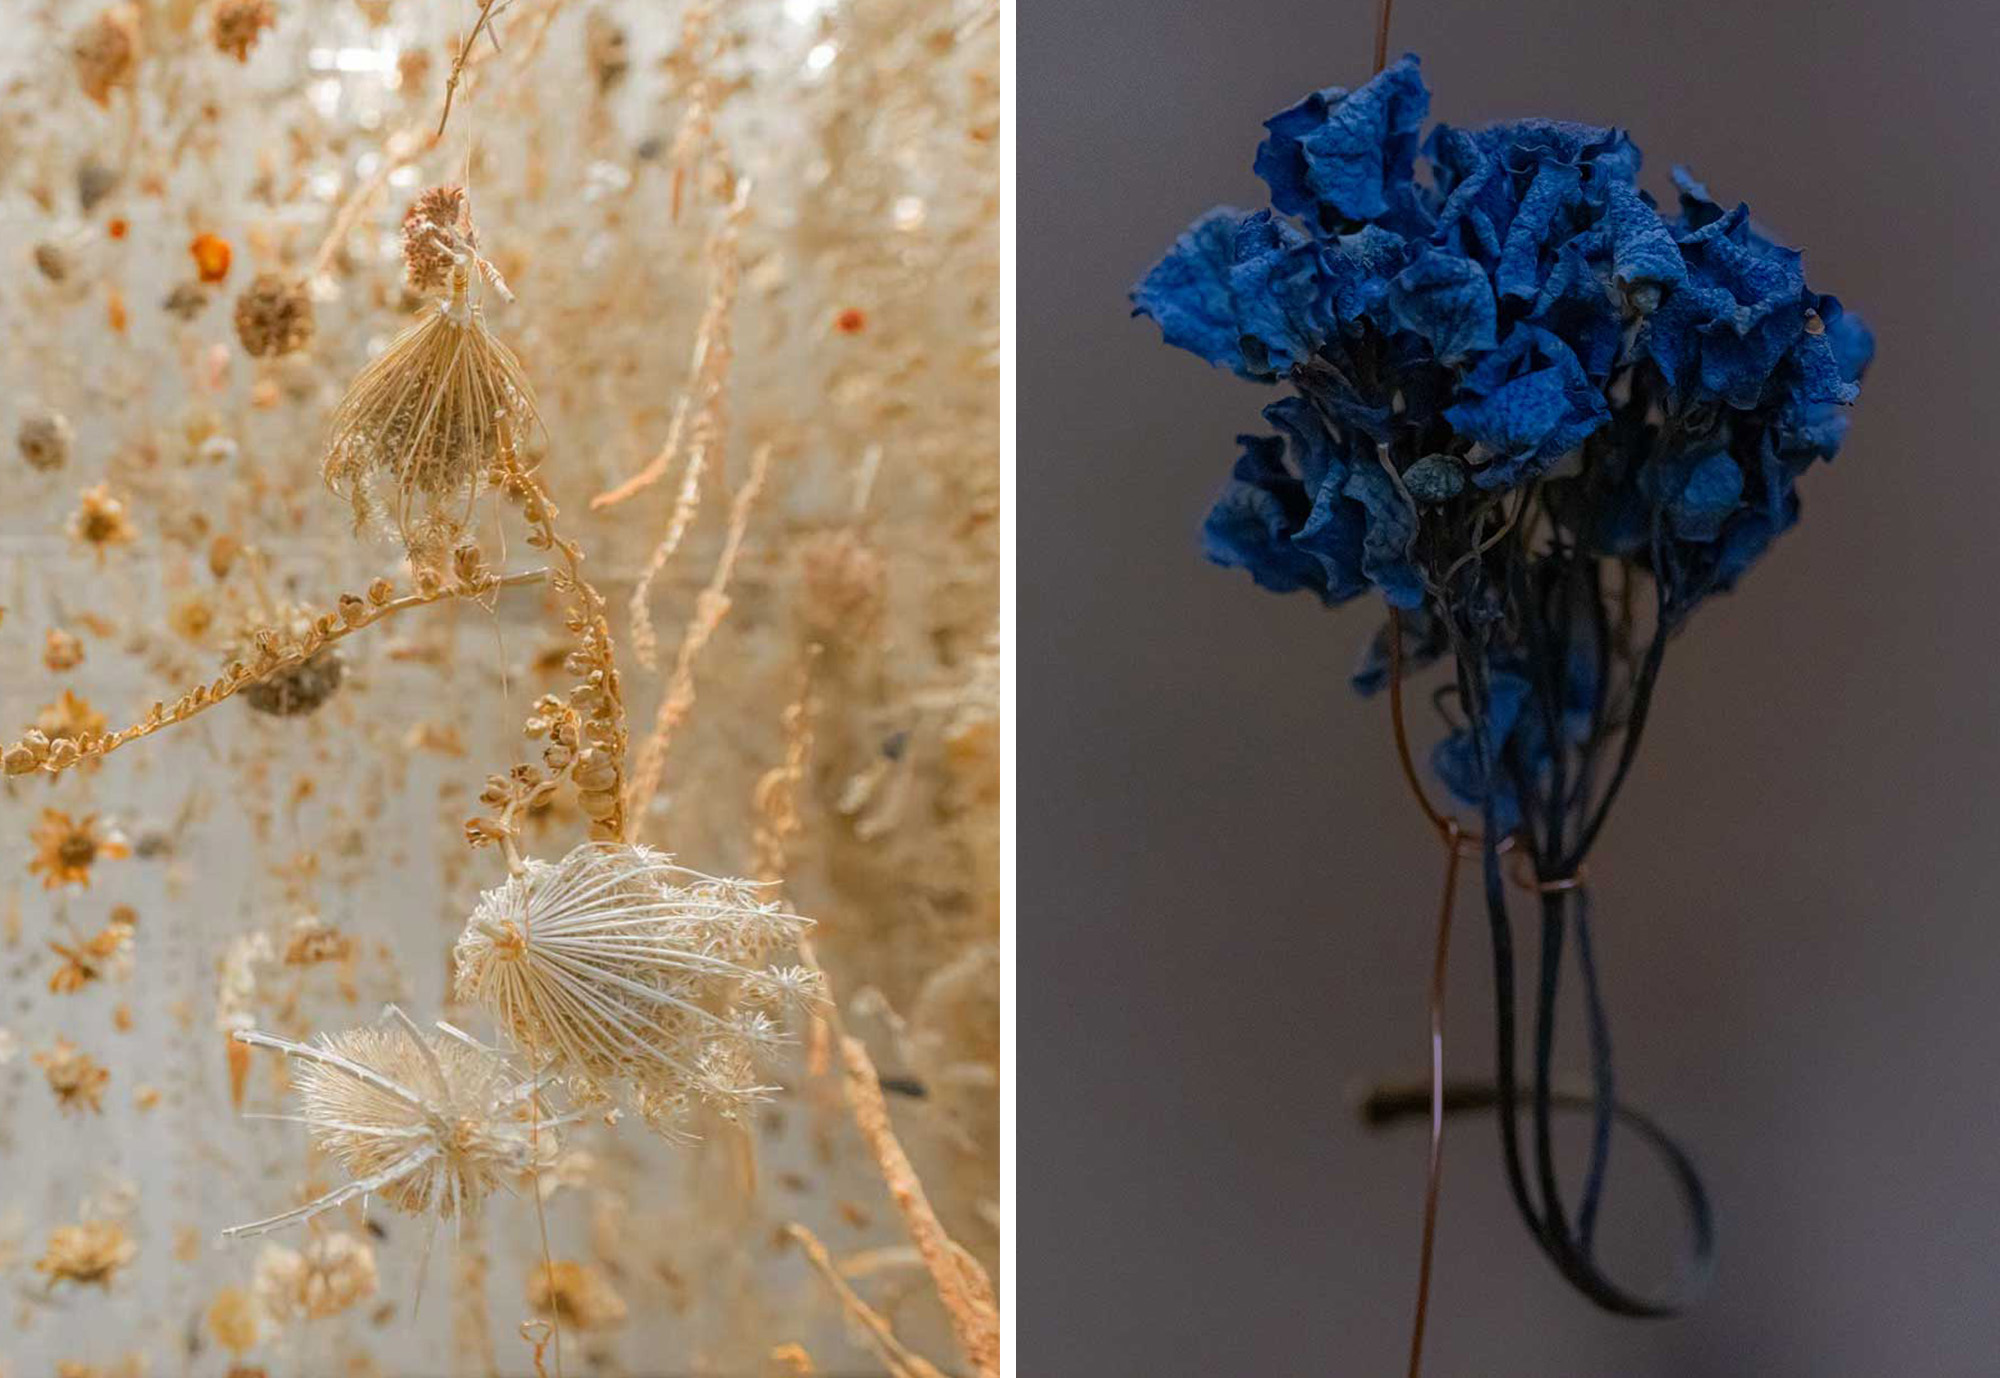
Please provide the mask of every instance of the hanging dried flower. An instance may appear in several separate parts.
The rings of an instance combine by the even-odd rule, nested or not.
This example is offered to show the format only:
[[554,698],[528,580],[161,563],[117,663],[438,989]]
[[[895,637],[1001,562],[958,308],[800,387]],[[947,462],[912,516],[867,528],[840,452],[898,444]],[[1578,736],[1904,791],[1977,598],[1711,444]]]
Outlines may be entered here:
[[48,946],[65,961],[50,978],[49,987],[52,994],[70,994],[103,977],[111,966],[129,953],[132,925],[119,920],[119,910],[114,910],[111,920],[103,930],[83,942],[73,945],[50,941]]
[[88,97],[100,105],[107,105],[113,88],[131,85],[139,54],[139,14],[133,5],[119,5],[105,11],[79,31],[72,43],[71,56],[80,84]]
[[111,546],[131,543],[137,536],[137,529],[127,515],[123,502],[112,495],[108,484],[100,484],[81,492],[78,509],[69,520],[67,531],[72,539],[93,549],[101,557]]
[[91,868],[99,859],[117,859],[131,855],[124,838],[114,829],[99,831],[97,815],[92,814],[75,821],[65,812],[44,808],[41,822],[30,834],[36,850],[28,868],[31,873],[42,873],[45,890],[72,883],[88,888]]
[[[243,689],[242,696],[250,708],[263,714],[282,717],[302,716],[314,712],[333,696],[344,680],[347,662],[337,646],[327,646],[298,662],[270,674]],[[289,604],[279,609],[273,626],[242,626],[223,654],[224,665],[240,662],[263,674],[276,662],[286,646],[303,641],[312,629],[312,619],[304,609]]]
[[123,1225],[114,1220],[88,1220],[77,1224],[58,1227],[49,1236],[43,1257],[35,1264],[36,1270],[48,1276],[51,1283],[68,1282],[78,1285],[94,1285],[108,1289],[116,1274],[136,1257],[137,1249]]
[[62,468],[70,457],[74,443],[74,432],[68,420],[62,414],[51,411],[40,411],[24,417],[17,430],[17,446],[25,462],[32,468],[46,473]]
[[109,1070],[67,1040],[59,1038],[51,1049],[35,1055],[34,1060],[42,1069],[62,1113],[101,1113],[103,1092],[110,1078]]
[[564,1327],[584,1331],[612,1329],[624,1323],[629,1313],[625,1302],[599,1268],[573,1260],[559,1260],[531,1270],[526,1288],[529,1308],[539,1315],[551,1317]]
[[297,1319],[319,1320],[334,1316],[375,1295],[379,1281],[373,1247],[350,1233],[338,1232],[315,1237],[298,1252],[271,1242],[259,1253],[252,1288],[263,1310],[282,1325]]
[[207,1328],[219,1346],[234,1356],[240,1356],[256,1346],[260,1337],[260,1327],[257,1307],[250,1293],[242,1288],[232,1286],[219,1289],[206,1314]]
[[834,645],[852,645],[868,641],[879,625],[885,604],[886,576],[884,561],[872,545],[848,530],[818,533],[803,540],[800,553],[800,607],[806,629],[813,638]]
[[204,283],[217,283],[227,277],[232,262],[232,247],[227,240],[213,234],[204,232],[198,235],[190,242],[189,251],[195,262],[199,279]]
[[817,972],[762,965],[772,953],[794,945],[809,921],[785,912],[753,883],[700,875],[643,846],[586,842],[555,864],[530,860],[510,881],[483,894],[455,948],[456,996],[483,1006],[517,1043],[567,1079],[576,1093],[596,1099],[627,1088],[632,1105],[659,1131],[671,1134],[682,1111],[696,1099],[727,1115],[767,1096],[756,1070],[785,1038],[766,1010],[821,998]]
[[217,0],[211,15],[211,34],[213,43],[218,50],[244,63],[264,30],[277,22],[272,0]]
[[304,915],[293,922],[288,932],[282,960],[286,966],[310,966],[329,962],[346,961],[352,956],[354,944],[352,939],[339,930],[328,925],[315,915]]
[[592,10],[585,19],[586,56],[599,94],[606,94],[625,77],[630,67],[629,40],[625,30],[601,10]]
[[34,245],[33,258],[37,268],[47,280],[57,283],[65,281],[74,269],[73,257],[67,249],[54,242],[44,241]]
[[504,281],[478,253],[478,238],[462,188],[442,186],[423,193],[404,218],[405,260],[412,285],[428,288],[448,287],[449,294],[397,337],[357,378],[334,413],[322,476],[354,509],[357,527],[385,514],[420,565],[438,567],[460,542],[485,475],[501,458],[517,459],[541,427],[533,392],[515,354],[491,334],[469,290],[474,271],[507,296]]
[[234,310],[234,323],[241,344],[254,358],[280,357],[301,350],[314,335],[314,315],[310,297],[303,282],[292,281],[276,273],[260,273],[238,297]]
[[545,1115],[535,1083],[521,1079],[503,1058],[443,1023],[427,1035],[391,1005],[388,1026],[366,1026],[304,1044],[252,1030],[235,1034],[238,1043],[278,1050],[298,1062],[299,1119],[309,1127],[315,1146],[338,1161],[350,1175],[348,1183],[297,1208],[223,1232],[230,1237],[253,1235],[313,1218],[354,1198],[377,1194],[398,1211],[445,1221],[478,1213],[487,1197],[534,1169],[559,1147],[554,1130],[569,1120]]
[[108,725],[106,717],[86,700],[65,689],[59,698],[44,706],[38,714],[35,725],[51,742],[64,739],[78,742],[103,733]]
[[85,655],[83,643],[73,634],[58,628],[51,628],[46,635],[43,662],[46,668],[55,673],[65,672],[81,664]]

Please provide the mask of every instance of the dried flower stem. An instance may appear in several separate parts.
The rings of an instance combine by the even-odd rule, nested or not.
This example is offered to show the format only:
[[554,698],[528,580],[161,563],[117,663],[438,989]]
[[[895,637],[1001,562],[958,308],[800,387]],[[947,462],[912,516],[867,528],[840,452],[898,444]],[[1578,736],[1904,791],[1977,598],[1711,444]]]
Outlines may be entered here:
[[671,678],[656,715],[653,729],[640,751],[627,803],[627,841],[636,841],[638,820],[644,817],[658,789],[672,734],[695,704],[694,663],[732,606],[727,591],[753,504],[761,490],[768,468],[771,447],[765,444],[753,454],[750,473],[732,501],[728,532],[708,585],[697,595],[693,616],[683,637]]
[[1001,1353],[997,1296],[983,1267],[947,1234],[929,1202],[921,1182],[896,1137],[880,1087],[880,1077],[862,1042],[843,1033],[839,1040],[847,1100],[926,1267],[963,1351],[980,1378],[998,1378]]
[[510,0],[483,0],[474,25],[463,40],[447,79],[444,105],[434,138],[441,139],[447,125],[456,91],[477,40],[482,32],[488,32],[494,51],[499,51],[498,36],[492,33],[489,26],[494,15],[508,6]]
[[450,585],[440,583],[394,599],[388,580],[377,580],[366,599],[350,593],[339,598],[338,610],[313,616],[310,630],[295,642],[283,644],[281,629],[264,628],[250,639],[268,638],[262,662],[254,666],[238,660],[212,683],[195,686],[170,705],[156,701],[144,719],[116,733],[47,740],[34,732],[4,749],[5,774],[22,775],[40,771],[55,775],[186,720],[282,672],[297,668],[317,652],[396,613],[440,601],[482,597],[501,588],[542,582],[555,576],[544,568],[502,576],[488,574]]
[[785,1233],[798,1243],[813,1267],[825,1280],[848,1315],[860,1325],[893,1378],[945,1378],[940,1370],[902,1344],[887,1321],[854,1292],[824,1246],[810,1230],[797,1222],[786,1226]]
[[309,276],[316,277],[324,273],[361,214],[388,183],[394,172],[416,161],[438,145],[442,133],[430,133],[420,124],[413,123],[393,132],[385,143],[382,157],[373,173],[356,186],[340,207],[314,256]]
[[789,840],[801,827],[795,797],[812,749],[813,680],[823,650],[816,642],[807,648],[795,696],[781,716],[785,745],[784,760],[759,777],[753,798],[757,819],[753,833],[755,878],[769,884],[782,883],[787,869]]

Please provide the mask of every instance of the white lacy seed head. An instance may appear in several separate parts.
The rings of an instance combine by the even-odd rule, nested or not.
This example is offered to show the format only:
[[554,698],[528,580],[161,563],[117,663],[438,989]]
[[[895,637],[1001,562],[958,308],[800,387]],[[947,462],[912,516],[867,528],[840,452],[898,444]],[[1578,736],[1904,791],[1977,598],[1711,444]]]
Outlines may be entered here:
[[764,1008],[819,999],[818,977],[804,968],[764,965],[771,955],[794,945],[808,921],[785,912],[754,883],[700,875],[643,846],[589,842],[554,864],[530,860],[519,874],[482,896],[456,947],[456,995],[483,1006],[519,1045],[589,1096],[624,1088],[642,1118],[666,1133],[683,1107],[697,1099],[727,1114],[768,1094],[755,1069],[785,1040]]

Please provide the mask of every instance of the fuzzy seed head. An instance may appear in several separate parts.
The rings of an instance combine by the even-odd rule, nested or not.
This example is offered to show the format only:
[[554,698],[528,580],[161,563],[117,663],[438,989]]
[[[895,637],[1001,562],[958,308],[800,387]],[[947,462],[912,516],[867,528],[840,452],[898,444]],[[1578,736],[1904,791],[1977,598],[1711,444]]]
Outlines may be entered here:
[[290,281],[276,273],[259,274],[237,299],[233,321],[244,350],[256,358],[277,357],[293,353],[304,347],[315,331],[312,303],[303,283]]

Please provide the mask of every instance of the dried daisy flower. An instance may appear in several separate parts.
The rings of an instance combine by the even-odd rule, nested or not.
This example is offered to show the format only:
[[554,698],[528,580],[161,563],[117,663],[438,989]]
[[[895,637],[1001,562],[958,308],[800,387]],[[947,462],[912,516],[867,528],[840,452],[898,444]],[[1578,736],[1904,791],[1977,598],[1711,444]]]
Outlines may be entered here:
[[374,1296],[379,1283],[373,1246],[352,1234],[336,1232],[313,1238],[302,1250],[295,1251],[274,1243],[265,1245],[258,1258],[251,1287],[263,1311],[282,1325],[297,1319],[317,1320],[334,1316]]
[[239,296],[234,309],[234,323],[241,345],[254,357],[264,358],[288,355],[302,349],[314,333],[314,312],[304,283],[292,281],[276,273],[259,274]]
[[75,821],[66,812],[44,808],[40,824],[29,834],[36,850],[28,866],[29,872],[42,874],[44,889],[53,889],[64,884],[75,884],[88,888],[92,866],[100,859],[115,859],[130,856],[129,846],[114,827],[99,831],[98,816],[93,813]]
[[236,58],[240,62],[246,62],[263,29],[272,27],[277,20],[271,0],[217,0],[211,15],[211,38],[217,49]]
[[74,443],[74,432],[66,417],[54,411],[40,411],[24,417],[17,430],[17,446],[25,462],[32,468],[45,472],[62,468],[70,457]]
[[614,1328],[624,1323],[628,1313],[626,1303],[599,1269],[576,1260],[558,1260],[530,1272],[526,1291],[529,1308],[539,1315],[551,1317],[564,1327],[587,1332]]
[[508,882],[483,894],[455,947],[456,996],[483,1006],[516,1043],[547,1063],[582,1096],[601,1099],[623,1086],[636,1110],[661,1132],[671,1134],[683,1109],[698,1100],[727,1115],[767,1096],[756,1069],[785,1037],[767,1010],[821,998],[817,972],[763,964],[773,952],[794,945],[809,921],[784,912],[753,883],[702,876],[643,846],[586,842],[555,864],[529,860]]
[[46,635],[43,662],[46,668],[55,673],[65,672],[82,663],[85,654],[83,644],[75,635],[58,628],[51,628]]
[[360,373],[334,413],[322,475],[330,488],[352,504],[358,529],[380,514],[387,517],[421,565],[437,565],[459,543],[485,475],[501,458],[521,455],[541,426],[533,392],[516,356],[490,332],[470,290],[474,272],[512,299],[499,275],[480,255],[463,188],[443,187],[424,192],[404,218],[405,261],[412,286],[448,292]]
[[317,1148],[338,1161],[351,1177],[346,1184],[290,1211],[223,1231],[226,1238],[253,1235],[313,1218],[360,1196],[379,1195],[398,1211],[447,1221],[478,1213],[487,1197],[533,1171],[559,1147],[555,1130],[575,1117],[549,1117],[541,1106],[538,1081],[521,1078],[504,1058],[440,1021],[434,1034],[425,1033],[392,1005],[385,1024],[366,1026],[304,1044],[257,1031],[238,1031],[238,1043],[277,1050],[301,1064],[296,1079],[300,1112],[291,1118],[306,1125]]
[[137,529],[126,514],[124,504],[112,495],[108,484],[99,484],[80,493],[79,507],[68,522],[67,531],[72,539],[95,550],[100,557],[112,546],[129,543],[137,538]]
[[[241,691],[250,709],[280,718],[311,714],[332,697],[345,679],[346,661],[337,646],[328,645],[295,664],[266,675]],[[224,666],[238,661],[258,669],[277,659],[286,645],[301,642],[313,628],[310,613],[294,605],[279,606],[269,624],[246,624],[240,627],[223,654]]]
[[100,105],[107,105],[113,88],[131,85],[139,54],[139,14],[133,5],[119,5],[105,11],[79,31],[71,45],[71,58],[80,83],[87,96]]
[[34,1060],[42,1069],[62,1113],[101,1113],[103,1092],[110,1078],[109,1070],[67,1040],[59,1037],[53,1047],[34,1056]]
[[61,1282],[97,1286],[108,1289],[116,1274],[136,1256],[137,1248],[122,1224],[114,1220],[99,1219],[58,1227],[49,1236],[43,1257],[35,1264],[36,1270],[48,1276],[52,1285]]

